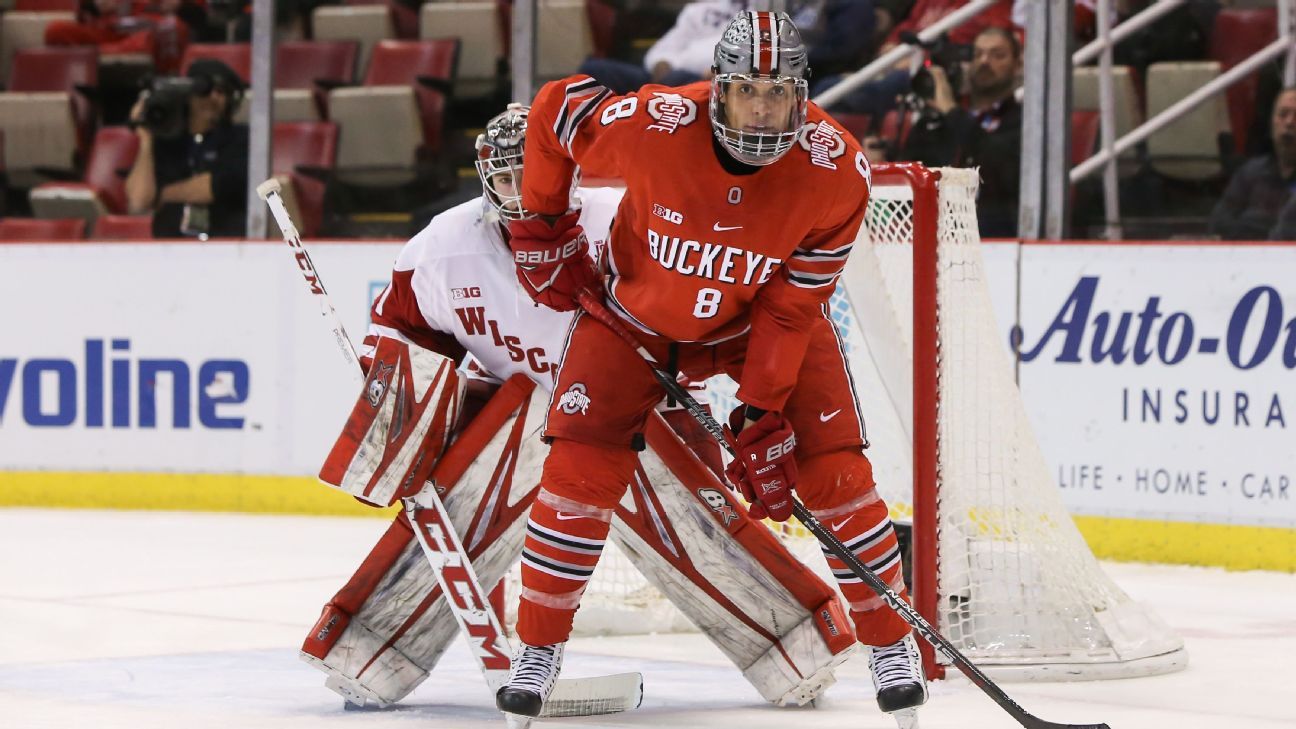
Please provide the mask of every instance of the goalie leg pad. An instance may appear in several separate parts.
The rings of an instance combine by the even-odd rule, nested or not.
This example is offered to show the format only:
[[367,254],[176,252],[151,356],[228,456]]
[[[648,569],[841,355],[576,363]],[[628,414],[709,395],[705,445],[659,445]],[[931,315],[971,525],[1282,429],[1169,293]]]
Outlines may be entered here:
[[[801,482],[798,486],[808,508],[861,562],[874,572],[907,602],[908,597],[903,580],[901,550],[885,503],[876,493],[871,466],[866,457],[855,448],[813,455],[801,465]],[[866,645],[881,646],[893,644],[910,632],[910,627],[837,557],[823,548],[828,565],[849,605],[860,641]]]
[[656,414],[650,416],[646,432],[649,449],[641,455],[642,467],[618,509],[612,535],[631,562],[727,655],[764,698],[779,705],[807,703],[834,682],[833,668],[848,657],[856,644],[854,633],[833,590],[791,555],[765,525],[751,519],[725,488]]
[[519,638],[528,645],[539,646],[565,642],[570,635],[575,614],[586,586],[595,569],[609,531],[613,510],[634,471],[636,454],[628,448],[611,448],[557,438],[552,444],[544,466],[541,490],[532,506],[522,558],[522,590],[516,629]]
[[[302,658],[330,675],[326,685],[354,702],[359,698],[381,705],[397,702],[422,682],[459,630],[403,511],[348,583],[334,597],[303,645]],[[546,395],[534,395],[532,383],[510,379],[448,451],[435,473],[446,509],[462,539],[484,588],[493,586],[520,555],[525,529],[525,515],[537,490],[538,473],[546,449],[536,436],[542,420]]]
[[362,606],[383,580],[384,576],[398,563],[413,538],[411,527],[405,514],[400,512],[356,572],[325,608],[321,617],[303,647],[303,651],[320,658],[325,656],[345,629],[350,617],[361,610]]
[[[302,648],[302,658],[329,674],[331,688],[346,687],[349,691],[381,706],[397,702],[422,682],[456,636],[458,628],[423,552],[401,514],[397,521],[404,522],[400,531],[390,530],[345,588],[329,603]],[[474,557],[473,564],[481,580],[493,586],[516,558],[523,538],[521,519],[481,554]],[[377,562],[383,549],[392,547],[397,538],[401,539],[398,557],[384,568]],[[370,589],[359,608],[352,613],[346,610],[348,592],[360,596],[362,589]],[[379,572],[379,579],[371,581],[369,576]],[[338,690],[351,701],[349,693]]]
[[[855,649],[854,642],[835,654],[829,642],[824,640],[824,631],[849,625],[838,601],[834,598],[809,618],[796,625],[743,671],[743,675],[761,692],[763,697],[779,706],[795,705],[801,706],[815,699],[836,682],[834,669],[852,655]],[[833,615],[827,621],[823,619],[825,615]]]

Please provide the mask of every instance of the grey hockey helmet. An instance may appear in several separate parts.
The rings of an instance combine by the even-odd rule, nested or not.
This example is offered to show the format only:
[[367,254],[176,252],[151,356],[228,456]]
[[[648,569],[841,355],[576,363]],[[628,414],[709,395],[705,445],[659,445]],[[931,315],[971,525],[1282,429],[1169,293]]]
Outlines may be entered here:
[[783,156],[798,140],[806,121],[809,73],[807,51],[799,32],[788,15],[782,12],[743,11],[731,20],[715,48],[710,103],[710,117],[716,137],[737,160],[752,165],[768,165]]
[[[521,201],[523,154],[529,107],[518,103],[510,103],[505,111],[489,120],[483,133],[478,135],[475,146],[477,157],[475,164],[487,200],[503,220],[516,220],[526,217]],[[506,180],[512,189],[508,194],[501,193],[497,186]]]

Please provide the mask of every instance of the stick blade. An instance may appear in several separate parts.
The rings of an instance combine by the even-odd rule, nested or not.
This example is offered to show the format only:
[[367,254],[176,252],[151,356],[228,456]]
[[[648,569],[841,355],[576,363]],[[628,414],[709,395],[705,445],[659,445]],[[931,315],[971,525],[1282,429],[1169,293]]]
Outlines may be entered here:
[[1111,729],[1106,723],[1091,724],[1067,724],[1050,722],[1028,715],[1026,719],[1019,720],[1023,727],[1027,729]]
[[587,678],[559,679],[551,695],[544,705],[540,717],[557,717],[584,716],[617,713],[636,708],[642,703],[642,674],[633,672]]

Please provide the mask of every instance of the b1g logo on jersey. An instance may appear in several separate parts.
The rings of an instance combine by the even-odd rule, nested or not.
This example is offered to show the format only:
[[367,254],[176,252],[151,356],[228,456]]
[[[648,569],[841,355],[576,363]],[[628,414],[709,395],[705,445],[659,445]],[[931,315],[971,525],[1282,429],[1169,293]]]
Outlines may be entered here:
[[452,300],[460,300],[472,298],[479,298],[481,295],[481,288],[476,286],[469,287],[453,287],[451,290]]
[[659,204],[653,204],[652,214],[674,224],[683,224],[683,217],[681,213],[674,211]]
[[810,153],[811,164],[828,169],[836,170],[837,166],[832,160],[845,154],[846,144],[840,133],[827,123],[820,122],[807,125],[799,139],[799,144]]
[[649,114],[655,121],[646,128],[650,130],[674,133],[678,127],[688,125],[697,119],[697,107],[695,101],[683,97],[676,93],[662,92],[654,92],[654,97],[648,101],[647,108]]

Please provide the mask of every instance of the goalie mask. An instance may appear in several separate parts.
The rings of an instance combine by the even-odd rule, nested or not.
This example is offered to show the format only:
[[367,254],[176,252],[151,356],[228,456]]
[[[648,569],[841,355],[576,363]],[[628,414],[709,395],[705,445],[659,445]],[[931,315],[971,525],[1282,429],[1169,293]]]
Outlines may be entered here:
[[487,124],[484,132],[478,135],[475,146],[477,154],[476,167],[486,199],[502,220],[518,220],[526,217],[521,198],[523,152],[529,107],[516,103],[510,103],[504,112],[491,119]]
[[717,138],[737,160],[750,165],[768,165],[780,158],[796,143],[806,122],[809,72],[807,53],[799,32],[786,13],[746,11],[739,14],[729,23],[715,49],[710,102],[711,123]]

